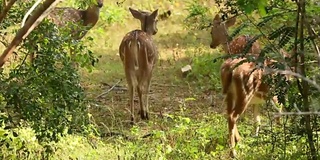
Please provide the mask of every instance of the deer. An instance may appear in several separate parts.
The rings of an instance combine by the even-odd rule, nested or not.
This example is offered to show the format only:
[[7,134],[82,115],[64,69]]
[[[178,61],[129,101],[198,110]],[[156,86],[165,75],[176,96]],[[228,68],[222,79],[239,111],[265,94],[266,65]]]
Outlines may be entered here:
[[[257,63],[253,62],[245,62],[241,64],[241,62],[246,60],[246,58],[229,58],[222,63],[220,70],[220,75],[222,86],[222,92],[225,96],[224,102],[226,102],[228,127],[229,137],[229,142],[231,149],[230,155],[235,158],[236,152],[234,148],[241,139],[240,135],[237,128],[237,121],[241,115],[246,110],[249,105],[253,105],[258,109],[254,109],[254,117],[255,121],[259,124],[256,128],[256,136],[258,135],[260,122],[259,111],[257,105],[265,104],[268,99],[269,99],[270,85],[265,83],[263,79],[266,75],[264,68],[269,66],[278,61],[271,59],[266,59],[260,66],[263,68],[257,68]],[[272,96],[271,102],[278,104],[277,96]],[[278,109],[278,112],[281,113],[281,109]],[[290,79],[286,75],[286,80]],[[279,124],[279,119],[277,116],[277,120]],[[289,56],[284,54],[283,56]]]
[[[261,120],[259,110],[259,105],[265,104],[269,97],[268,94],[271,87],[262,80],[264,76],[264,69],[256,69],[256,62],[249,62],[241,63],[247,60],[244,56],[239,58],[227,58],[222,64],[220,70],[220,75],[222,86],[222,92],[225,97],[224,102],[227,106],[227,114],[229,133],[229,142],[231,149],[231,156],[235,158],[236,152],[234,148],[236,144],[241,139],[237,127],[236,123],[241,114],[246,110],[249,105],[253,106],[255,126],[255,136],[258,136],[261,124]],[[236,21],[236,17],[230,18],[223,23],[217,14],[213,20],[211,31],[212,40],[210,47],[214,49],[221,45],[225,54],[241,54],[252,37],[248,35],[241,35],[230,41],[228,39],[228,28],[234,25]],[[258,57],[261,51],[259,41],[255,41],[252,45],[247,54],[250,54]],[[277,112],[282,112],[281,106],[278,102],[277,96],[273,96],[271,99],[272,104],[280,106]],[[275,60],[267,59],[261,65],[265,67],[275,62]],[[280,53],[285,57],[291,56],[281,48]],[[280,123],[279,117],[277,117],[275,122]]]
[[[236,21],[236,17],[235,17],[228,19],[224,22],[221,21],[221,19],[217,13],[212,22],[211,32],[210,32],[212,40],[210,44],[210,48],[214,49],[221,45],[222,45],[223,49],[223,51],[227,54],[241,54],[244,50],[249,41],[253,38],[252,36],[248,35],[241,35],[230,41],[228,39],[229,35],[228,34],[228,28],[234,25]],[[259,41],[255,41],[252,45],[248,52],[254,55],[259,55],[261,51],[260,47],[260,43]]]
[[130,12],[134,18],[140,20],[141,24],[141,30],[137,29],[129,32],[124,36],[119,47],[119,54],[123,65],[128,86],[129,90],[129,102],[131,114],[131,123],[134,123],[135,120],[134,115],[134,100],[135,90],[137,90],[139,100],[140,110],[140,116],[142,120],[149,120],[148,100],[148,96],[152,74],[155,65],[158,59],[158,51],[152,36],[158,32],[157,23],[158,9],[151,12],[136,10],[130,7],[129,8]]
[[[95,26],[99,19],[100,11],[103,6],[103,0],[97,0],[93,3],[85,10],[78,9],[70,7],[58,7],[54,8],[52,12],[51,11],[47,18],[53,23],[59,27],[59,28],[68,27],[68,24],[72,23],[73,24],[79,25],[79,27],[72,28],[70,34],[73,40],[81,40],[87,33],[87,32]],[[31,62],[35,59],[35,54],[31,52],[30,56],[30,60]]]
[[[228,39],[228,28],[236,24],[236,17],[233,17],[228,19],[224,22],[221,21],[221,19],[217,13],[212,22],[211,32],[210,32],[212,40],[210,46],[210,48],[214,49],[221,45],[222,45],[224,53],[227,54],[241,54],[244,50],[246,47],[248,43],[253,37],[249,35],[241,35],[230,41]],[[257,136],[258,134],[261,122],[260,118],[258,105],[253,105],[254,118],[255,120],[256,128],[255,135]],[[250,54],[256,56],[254,57],[258,57],[261,51],[260,43],[257,39],[252,45],[247,54]],[[273,103],[278,104],[276,96],[272,98]],[[280,50],[281,54],[285,54],[283,49]],[[287,52],[284,56],[288,56]],[[275,119],[278,121],[279,123],[279,119]]]

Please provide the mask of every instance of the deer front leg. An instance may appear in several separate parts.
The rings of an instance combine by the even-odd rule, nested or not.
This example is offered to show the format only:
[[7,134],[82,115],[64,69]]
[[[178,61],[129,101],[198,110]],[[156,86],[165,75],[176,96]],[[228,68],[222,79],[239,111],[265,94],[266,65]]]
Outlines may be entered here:
[[255,123],[254,121],[255,125],[254,123],[255,129],[255,136],[258,136],[260,128],[261,122],[260,114],[259,113],[259,106],[257,105],[253,105],[254,115],[254,119]]
[[283,105],[281,104],[279,104],[277,96],[274,96],[272,99],[271,104],[272,102],[272,107],[273,105],[278,112],[280,114],[276,116],[275,119],[276,122],[279,126],[280,124],[280,118],[281,116],[280,115],[282,112]]

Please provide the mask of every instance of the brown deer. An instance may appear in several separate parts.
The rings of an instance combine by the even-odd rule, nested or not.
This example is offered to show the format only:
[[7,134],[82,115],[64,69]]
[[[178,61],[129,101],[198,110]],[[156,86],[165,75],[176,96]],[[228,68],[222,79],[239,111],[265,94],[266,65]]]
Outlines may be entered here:
[[153,70],[158,58],[158,51],[153,41],[152,35],[154,35],[158,32],[157,25],[157,21],[158,9],[152,12],[139,11],[131,8],[129,9],[133,17],[141,21],[141,30],[134,30],[126,34],[123,39],[120,45],[119,50],[120,57],[122,61],[124,68],[129,90],[129,102],[131,114],[131,122],[134,123],[134,99],[135,89],[137,89],[139,99],[140,109],[140,113],[141,119],[145,120],[149,120],[148,109],[148,96],[152,74]]
[[[226,94],[225,101],[227,105],[227,110],[230,146],[232,150],[230,155],[235,158],[236,152],[234,148],[236,143],[240,141],[240,136],[237,127],[236,123],[241,114],[246,110],[249,105],[254,105],[254,118],[258,125],[256,128],[256,135],[258,135],[260,122],[258,107],[257,105],[266,103],[266,102],[270,88],[270,86],[262,81],[265,75],[263,68],[276,62],[275,60],[270,59],[266,59],[262,65],[262,69],[256,67],[257,64],[253,62],[246,62],[236,66],[243,61],[247,59],[243,58],[237,58],[235,59],[229,58],[222,64],[221,69],[221,73],[222,91],[225,96]],[[273,96],[271,102],[278,104],[277,96]],[[285,51],[284,56],[288,56]],[[277,111],[281,112],[281,108]],[[279,124],[279,119],[277,119],[277,120]]]
[[[100,10],[103,6],[103,0],[96,0],[96,2],[90,5],[86,10],[82,10],[69,7],[58,7],[53,10],[48,16],[48,20],[49,19],[60,28],[67,27],[69,23],[78,25],[78,27],[72,28],[70,33],[71,37],[75,40],[79,40],[83,38],[91,28],[93,28],[99,20]],[[33,52],[30,56],[31,60],[31,62],[33,61],[35,56]]]
[[[228,39],[228,28],[234,25],[236,21],[236,17],[231,18],[227,20],[225,21],[227,22],[222,22],[220,17],[218,16],[220,15],[216,15],[214,19],[213,19],[211,31],[210,33],[212,38],[212,41],[210,45],[211,48],[214,49],[220,45],[222,45],[223,49],[226,54],[238,54],[242,53],[245,48],[247,44],[253,37],[248,35],[241,35],[230,41]],[[252,45],[252,46],[248,52],[249,53],[251,53],[255,55],[259,55],[261,51],[259,41],[255,41]]]
[[[221,78],[223,93],[226,96],[224,100],[227,104],[228,126],[229,130],[229,142],[232,149],[231,155],[234,157],[236,153],[234,149],[236,143],[241,140],[237,128],[236,121],[249,105],[252,105],[254,110],[254,118],[256,127],[255,130],[255,135],[257,136],[259,132],[261,122],[259,112],[259,105],[265,103],[267,99],[267,95],[269,91],[269,86],[262,81],[264,74],[263,69],[256,69],[256,63],[248,62],[238,65],[238,64],[247,59],[243,58],[237,58],[235,59],[229,58],[221,65]],[[231,41],[228,41],[228,35],[227,28],[235,24],[236,17],[229,19],[224,23],[222,23],[218,15],[214,18],[211,32],[212,40],[210,47],[215,48],[221,44],[225,53],[228,54],[238,54],[242,53],[247,44],[252,37],[247,35],[241,35]],[[259,55],[261,51],[259,41],[255,41],[248,52],[250,54]],[[264,67],[277,61],[269,59],[264,61],[263,67]],[[276,95],[271,99],[274,104],[279,104]],[[280,53],[285,57],[291,56],[281,49]],[[277,123],[279,123],[281,119],[277,118]],[[277,110],[281,113],[281,108]]]

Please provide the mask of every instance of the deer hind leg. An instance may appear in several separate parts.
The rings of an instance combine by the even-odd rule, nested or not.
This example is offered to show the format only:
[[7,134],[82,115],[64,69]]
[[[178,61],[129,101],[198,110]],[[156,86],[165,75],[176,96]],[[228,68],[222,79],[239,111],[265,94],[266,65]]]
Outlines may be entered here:
[[260,128],[261,122],[261,120],[259,110],[259,105],[253,105],[254,114],[254,118],[255,124],[254,123],[255,127],[255,136],[258,136]]
[[134,124],[135,120],[134,115],[134,99],[136,84],[133,82],[135,82],[134,80],[134,76],[133,78],[130,73],[131,72],[125,71],[127,83],[128,84],[129,96],[129,102],[130,110],[131,120],[131,124]]
[[149,86],[149,82],[141,82],[138,87],[138,93],[140,104],[140,113],[141,119],[146,120],[150,119],[149,118],[148,111],[148,98]]
[[240,139],[240,134],[239,136],[238,130],[236,124],[236,119],[234,117],[235,102],[233,98],[235,97],[231,94],[233,93],[227,93],[226,97],[227,105],[228,122],[229,136],[229,142],[231,150],[231,156],[234,157],[236,156],[236,152],[235,152],[234,148],[236,144]]
[[131,122],[133,125],[135,121],[134,114],[134,95],[135,91],[133,85],[130,85],[129,83],[129,98],[130,110],[131,118]]
[[242,96],[238,94],[237,96],[238,96],[234,104],[234,106],[232,109],[232,110],[229,115],[229,131],[231,136],[230,137],[231,152],[231,156],[234,157],[236,156],[235,146],[237,142],[239,142],[241,137],[240,136],[238,131],[236,122],[240,116],[246,109],[253,96],[253,94],[244,95]]

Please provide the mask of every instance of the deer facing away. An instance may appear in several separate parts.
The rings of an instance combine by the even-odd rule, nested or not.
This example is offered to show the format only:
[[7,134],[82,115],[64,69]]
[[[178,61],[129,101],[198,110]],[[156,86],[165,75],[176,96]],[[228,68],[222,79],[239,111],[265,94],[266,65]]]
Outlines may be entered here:
[[[83,38],[91,28],[95,26],[99,19],[100,11],[100,10],[103,6],[103,0],[96,0],[96,2],[90,5],[86,10],[82,10],[69,7],[60,7],[54,8],[54,10],[48,15],[48,19],[49,19],[60,28],[67,27],[69,23],[76,24],[74,25],[79,27],[72,28],[70,33],[71,37],[75,40],[79,40]],[[30,58],[32,63],[35,57],[34,53],[31,53]]]
[[148,110],[148,96],[152,74],[153,70],[158,58],[158,51],[153,41],[152,35],[154,35],[158,32],[157,25],[157,20],[158,10],[153,11],[152,13],[148,12],[140,11],[130,8],[129,9],[133,17],[141,21],[141,30],[134,30],[126,34],[123,39],[120,45],[119,50],[120,57],[123,64],[126,78],[128,84],[129,92],[129,102],[131,114],[131,122],[134,123],[134,100],[135,90],[137,90],[138,95],[139,99],[140,109],[140,113],[141,119],[147,120],[149,119]]

